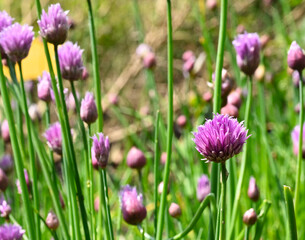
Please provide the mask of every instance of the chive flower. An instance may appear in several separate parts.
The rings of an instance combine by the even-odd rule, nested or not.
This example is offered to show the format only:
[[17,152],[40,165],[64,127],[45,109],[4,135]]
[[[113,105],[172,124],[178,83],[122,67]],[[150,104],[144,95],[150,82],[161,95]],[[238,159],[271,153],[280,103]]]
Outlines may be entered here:
[[6,143],[10,141],[10,137],[9,128],[8,121],[6,119],[2,122],[1,127],[1,135],[4,141],[5,143],[6,141]]
[[232,42],[236,51],[237,57],[237,63],[239,67],[246,75],[251,76],[252,76],[259,65],[260,59],[260,39],[257,33],[248,33],[246,32],[242,34],[239,34],[233,42]]
[[143,152],[139,149],[135,147],[132,147],[129,151],[126,158],[127,164],[130,168],[139,169],[143,168],[146,164],[146,158]]
[[143,204],[143,198],[142,194],[137,195],[137,191],[135,187],[131,187],[127,185],[121,190],[120,194],[121,208],[123,216],[123,218],[127,223],[132,225],[136,225],[142,222],[145,218],[147,214],[146,208]]
[[38,98],[48,103],[49,102],[52,100],[52,91],[51,78],[49,73],[45,71],[44,71],[41,77],[38,77],[38,81],[37,90]]
[[1,158],[0,163],[0,167],[6,174],[10,173],[13,169],[14,167],[14,163],[11,155],[10,154],[6,154]]
[[44,136],[46,138],[48,146],[55,152],[61,155],[62,153],[62,139],[61,126],[59,122],[57,122],[55,123],[50,125],[50,127],[45,131]]
[[59,47],[58,52],[60,67],[61,73],[63,78],[67,80],[73,81],[81,79],[83,71],[84,65],[83,66],[82,56],[83,50],[75,43],[74,45],[72,42],[68,41],[61,46]]
[[80,116],[82,120],[88,124],[94,123],[97,120],[98,116],[97,109],[93,94],[89,92],[87,92],[84,99],[82,100],[80,110]]
[[44,10],[42,10],[41,19],[37,21],[40,28],[40,35],[44,38],[45,38],[47,42],[57,45],[64,43],[67,37],[68,32],[69,28],[68,17],[67,18],[68,11],[63,11],[63,10],[58,2],[57,4],[53,4],[49,6],[47,14]]
[[260,196],[260,192],[258,186],[257,186],[255,178],[252,176],[251,175],[249,182],[248,190],[247,192],[248,196],[251,200],[255,202],[258,201]]
[[[11,25],[12,25],[12,23],[14,19],[5,11],[0,11],[0,32],[7,27]],[[5,57],[4,51],[1,46],[1,43],[0,45],[0,53],[2,56],[2,58]]]
[[199,131],[193,133],[194,137],[193,140],[199,153],[205,157],[204,160],[207,160],[207,162],[212,162],[223,163],[228,159],[241,152],[243,146],[246,141],[250,136],[247,136],[248,132],[243,125],[243,122],[239,123],[236,119],[227,115],[215,114],[213,120],[207,120],[204,125],[200,125],[197,130]]
[[56,215],[53,211],[50,211],[47,216],[46,221],[46,225],[50,228],[48,229],[55,230],[57,229],[59,225],[59,221]]
[[207,175],[203,174],[198,180],[197,189],[197,198],[199,202],[203,201],[207,195],[211,192],[211,188],[209,180]]
[[287,60],[288,65],[291,69],[299,71],[302,71],[305,67],[305,55],[304,50],[295,42],[297,41],[293,41],[288,51]]
[[[299,125],[295,126],[291,134],[293,145],[293,153],[297,156],[298,156],[299,150],[299,139],[300,131],[300,127]],[[305,158],[305,123],[303,126],[303,140],[302,153],[302,157]]]
[[98,133],[98,138],[95,134],[92,138],[93,142],[91,149],[91,156],[93,165],[97,165],[102,168],[104,168],[107,166],[109,155],[110,149],[110,145],[108,136],[105,137],[103,133]]
[[169,208],[169,214],[174,218],[179,218],[181,215],[182,214],[181,209],[179,205],[173,202],[173,204],[172,202]]
[[29,52],[34,36],[33,27],[26,25],[21,25],[18,23],[16,23],[12,25],[7,27],[3,30],[0,33],[0,44],[4,51],[7,56],[14,62],[19,62],[27,56]]
[[3,240],[22,240],[23,236],[25,232],[20,226],[12,224],[5,224],[0,226],[0,239]]
[[5,218],[9,218],[8,217],[11,212],[11,206],[6,202],[8,201],[3,200],[0,204],[0,213],[1,217]]

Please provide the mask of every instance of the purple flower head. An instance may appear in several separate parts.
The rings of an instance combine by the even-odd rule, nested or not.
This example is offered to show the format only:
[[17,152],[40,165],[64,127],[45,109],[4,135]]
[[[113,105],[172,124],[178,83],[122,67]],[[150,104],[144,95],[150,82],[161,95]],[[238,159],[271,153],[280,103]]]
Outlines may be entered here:
[[145,218],[147,214],[146,208],[143,204],[143,199],[142,194],[138,195],[135,187],[131,187],[127,185],[120,190],[120,194],[121,208],[124,220],[129,224],[134,225],[136,225],[142,222]]
[[41,20],[38,20],[38,24],[40,28],[40,35],[44,38],[49,42],[55,45],[58,45],[64,43],[67,37],[68,32],[69,28],[68,17],[67,18],[68,11],[63,11],[59,3],[55,4],[49,5],[48,12],[47,14],[43,9],[42,11]]
[[84,65],[83,66],[82,55],[83,51],[76,43],[74,44],[69,41],[65,43],[58,49],[59,63],[60,61],[60,67],[63,78],[68,80],[73,81],[80,79],[82,76]]
[[[296,125],[291,133],[292,140],[293,144],[293,152],[297,157],[298,155],[299,150],[298,150],[300,130],[300,126],[298,124],[297,127]],[[303,159],[305,156],[305,123],[303,126],[303,140],[302,153]]]
[[5,142],[9,142],[10,141],[10,137],[9,128],[8,122],[6,119],[2,122],[1,129],[1,133],[2,137]]
[[41,77],[38,77],[38,81],[39,81],[37,86],[37,90],[38,98],[46,102],[50,102],[52,99],[52,91],[51,78],[49,73],[45,71],[44,71]]
[[[5,11],[0,11],[0,32],[7,27],[11,25],[14,19]],[[4,51],[1,46],[1,43],[0,46],[0,54],[3,55],[4,55]]]
[[81,103],[80,114],[81,119],[88,124],[94,123],[98,117],[97,109],[93,94],[89,92],[87,92],[84,99],[83,99]]
[[46,138],[48,146],[55,152],[61,155],[62,153],[62,139],[61,126],[59,122],[57,122],[53,124],[45,131],[44,136]]
[[205,198],[211,191],[210,183],[208,178],[206,174],[205,176],[204,174],[198,179],[197,190],[197,198],[200,202],[204,200]]
[[127,164],[130,168],[139,169],[143,168],[146,164],[146,158],[143,152],[139,149],[135,147],[132,147],[129,151],[126,158]]
[[248,196],[251,200],[255,201],[255,202],[259,200],[260,194],[260,192],[258,186],[257,186],[255,178],[251,176],[249,181],[248,192],[247,190]]
[[1,226],[0,227],[0,239],[3,240],[22,240],[23,236],[25,232],[20,226],[12,224],[5,224]]
[[204,125],[200,125],[198,128],[198,132],[194,132],[194,141],[197,149],[201,155],[203,155],[208,162],[212,162],[223,163],[228,159],[241,152],[243,146],[246,141],[250,136],[247,136],[248,132],[243,125],[243,122],[239,123],[235,118],[230,117],[227,115],[215,114],[213,120],[207,120]]
[[3,200],[0,205],[0,213],[1,217],[5,218],[9,218],[8,217],[11,212],[11,208],[9,204],[4,200]]
[[28,54],[34,37],[33,27],[31,27],[27,25],[21,25],[18,23],[16,23],[6,28],[2,31],[0,33],[0,44],[4,51],[7,56],[14,62],[18,62],[25,58]]
[[259,64],[260,60],[260,39],[257,33],[248,33],[246,32],[242,34],[239,34],[233,42],[233,44],[237,54],[237,63],[240,68],[245,74],[249,76],[253,75]]
[[0,167],[6,174],[10,173],[13,169],[13,160],[11,155],[9,154],[7,154],[3,156],[0,162]]
[[301,71],[305,68],[305,57],[304,50],[295,42],[297,41],[293,41],[288,51],[287,62],[289,67],[294,70]]
[[95,134],[92,138],[93,142],[91,150],[92,159],[92,163],[97,162],[98,164],[101,168],[105,168],[107,164],[110,150],[110,145],[109,141],[108,136],[104,137],[103,133],[98,133],[99,139]]

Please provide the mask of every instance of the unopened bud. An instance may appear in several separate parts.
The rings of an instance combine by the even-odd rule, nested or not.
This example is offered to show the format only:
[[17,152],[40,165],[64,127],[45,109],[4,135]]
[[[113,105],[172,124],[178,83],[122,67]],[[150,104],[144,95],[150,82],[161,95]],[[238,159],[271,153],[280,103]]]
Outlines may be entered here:
[[180,217],[182,213],[181,214],[181,209],[179,205],[175,203],[171,203],[170,207],[169,208],[169,214],[174,218],[178,218]]
[[255,224],[257,220],[257,215],[254,209],[252,208],[248,210],[244,213],[243,217],[243,221],[246,225],[251,226]]

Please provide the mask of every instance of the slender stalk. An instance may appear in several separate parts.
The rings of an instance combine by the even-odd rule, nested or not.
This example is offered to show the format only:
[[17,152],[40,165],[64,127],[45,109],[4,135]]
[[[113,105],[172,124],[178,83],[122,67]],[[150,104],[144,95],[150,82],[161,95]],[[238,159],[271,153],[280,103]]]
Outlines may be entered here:
[[[29,153],[30,163],[30,173],[32,177],[33,195],[34,208],[38,211],[40,210],[39,206],[38,189],[37,182],[38,184],[37,177],[37,172],[35,164],[35,156],[33,144],[32,137],[30,122],[31,120],[28,111],[27,100],[25,90],[23,77],[22,70],[22,66],[21,62],[18,62],[20,76],[22,95],[24,106],[26,123],[28,139],[28,144],[29,150],[28,148]],[[36,228],[35,231],[36,235],[36,239],[40,239],[41,232],[40,231],[40,222],[39,213],[35,213],[35,224]]]
[[297,240],[297,231],[295,215],[295,211],[294,209],[292,195],[290,187],[286,186],[284,186],[284,193],[286,202],[286,206],[288,214],[289,227],[290,237],[291,240]]
[[65,102],[64,92],[61,73],[60,68],[58,53],[58,48],[55,44],[54,47],[55,56],[56,64],[57,74],[59,89],[59,93],[60,93],[63,110],[64,120],[65,125],[61,127],[66,128],[66,132],[65,133],[68,139],[67,152],[70,152],[71,156],[71,159],[66,159],[73,162],[69,163],[74,171],[74,174],[77,191],[77,196],[78,198],[81,215],[84,231],[86,240],[90,239],[90,235],[87,220],[87,216],[84,204],[84,198],[82,192],[80,181],[76,160],[74,148],[70,127],[67,109]]
[[182,238],[188,234],[195,226],[197,222],[200,218],[202,214],[202,213],[207,206],[211,205],[214,200],[215,202],[215,199],[214,194],[210,193],[201,203],[192,220],[191,220],[189,224],[184,231],[178,234],[171,238],[169,239],[172,240],[177,240]]
[[27,232],[29,236],[29,238],[34,240],[36,239],[35,230],[35,224],[33,215],[33,211],[31,205],[27,188],[24,175],[24,168],[18,143],[14,120],[12,110],[10,105],[10,101],[6,85],[5,76],[4,78],[3,70],[1,54],[0,55],[0,82],[1,94],[3,102],[5,115],[7,119],[10,131],[11,144],[13,149],[16,170],[18,179],[19,179],[22,192],[21,194],[25,210],[25,220],[27,228]]
[[245,240],[249,240],[250,230],[250,226],[246,226],[245,231]]
[[157,232],[156,239],[161,240],[162,236],[164,221],[164,217],[166,202],[167,189],[169,178],[170,169],[171,155],[172,142],[173,130],[173,113],[174,115],[173,108],[173,54],[172,31],[171,7],[171,0],[167,0],[167,22],[168,38],[167,42],[168,46],[168,115],[167,138],[167,159],[166,159],[164,175],[163,180],[164,186],[163,191],[161,196],[161,200],[158,217]]
[[221,198],[221,207],[219,211],[220,211],[220,220],[219,224],[220,224],[219,238],[220,240],[224,240],[225,238],[225,217],[226,199],[226,186],[227,172],[226,168],[225,163],[222,163],[221,167],[222,173],[222,181]]
[[[213,110],[214,114],[220,112],[221,104],[221,90],[222,72],[224,53],[226,34],[227,12],[227,0],[221,0],[220,26],[219,31],[218,46],[216,62],[215,81],[214,89],[213,104]],[[217,195],[219,187],[220,166],[216,163],[212,163],[211,178],[211,192],[215,194],[216,199],[218,199],[218,195]]]
[[295,201],[295,206],[294,206],[296,211],[298,210],[299,194],[300,187],[300,183],[302,167],[303,139],[303,131],[304,111],[304,97],[303,90],[304,92],[303,86],[302,73],[303,72],[299,71],[299,79],[300,77],[299,84],[299,97],[300,105],[299,124],[300,128],[299,135],[298,157],[297,170],[296,180],[295,195],[294,199]]
[[91,133],[91,126],[89,123],[88,128],[88,139],[87,137],[88,143],[88,161],[86,165],[87,165],[88,171],[89,175],[88,173],[87,185],[89,192],[89,198],[90,204],[89,202],[90,213],[91,219],[90,220],[92,239],[95,239],[96,232],[95,223],[94,204],[93,182],[93,169],[91,159],[91,137],[90,139]]
[[[99,173],[100,179],[99,193],[100,203],[99,212],[100,210],[99,219],[99,235],[101,236],[102,227],[103,223],[103,215],[107,223],[107,218],[106,213],[107,209],[105,195],[104,181],[103,177],[103,173],[100,169]],[[108,226],[108,224],[105,228],[106,239],[109,240],[111,240],[110,234],[110,230]]]
[[154,154],[155,152],[154,159],[154,203],[155,207],[154,212],[154,237],[156,237],[157,227],[157,222],[158,204],[158,188],[159,176],[158,172],[159,160],[159,152],[158,139],[160,114],[159,110],[157,113],[155,125],[155,135],[154,140],[155,144],[154,147]]
[[[238,206],[240,198],[241,193],[242,185],[244,181],[245,170],[247,165],[247,159],[248,145],[246,142],[244,149],[242,157],[241,168],[235,195],[232,213],[230,226],[228,236],[227,234],[227,239],[232,239],[231,237],[233,233],[234,228],[237,215]],[[248,93],[246,105],[245,118],[245,124],[244,124],[246,129],[249,129],[249,124],[250,114],[252,99],[252,85],[253,85],[251,76],[250,78],[249,76],[248,83]]]

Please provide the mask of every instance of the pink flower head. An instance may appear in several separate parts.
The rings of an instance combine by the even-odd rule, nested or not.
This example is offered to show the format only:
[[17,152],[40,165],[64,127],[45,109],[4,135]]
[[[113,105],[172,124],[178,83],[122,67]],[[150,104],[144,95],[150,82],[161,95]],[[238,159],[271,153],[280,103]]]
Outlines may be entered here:
[[21,25],[18,23],[16,23],[6,28],[0,32],[0,44],[4,51],[7,56],[14,62],[18,62],[25,58],[28,54],[34,37],[33,27],[31,27],[27,25]]
[[68,11],[63,11],[59,3],[55,4],[49,5],[48,12],[47,14],[43,9],[42,11],[41,20],[38,20],[38,24],[40,28],[40,34],[44,39],[45,37],[46,41],[51,43],[55,45],[58,45],[64,43],[67,37],[68,32],[69,28],[68,17],[67,18]]
[[131,187],[127,185],[120,191],[121,208],[124,220],[129,224],[134,225],[136,225],[142,222],[145,218],[147,214],[146,208],[143,204],[143,199],[142,194],[138,195],[135,187]]
[[50,102],[52,99],[52,91],[51,78],[49,73],[45,71],[44,71],[41,77],[38,77],[38,81],[39,81],[37,86],[37,90],[38,98],[46,102]]
[[[296,125],[291,133],[292,140],[293,144],[293,152],[297,157],[298,155],[299,150],[298,150],[300,130],[300,126],[298,124],[297,127]],[[305,123],[303,126],[303,139],[302,156],[304,159],[305,155]]]
[[53,124],[45,131],[44,136],[46,138],[48,146],[55,152],[61,155],[62,153],[62,139],[61,126],[59,122],[57,122]]
[[4,200],[3,200],[0,205],[0,213],[1,217],[6,218],[8,217],[11,212],[11,208],[9,204]]
[[97,120],[98,116],[97,109],[93,94],[89,92],[87,92],[84,99],[82,100],[80,110],[80,116],[82,120],[88,124],[94,123]]
[[211,191],[210,183],[207,175],[203,174],[198,180],[197,189],[197,198],[200,202],[204,200],[205,198]]
[[294,70],[301,71],[305,68],[305,57],[304,50],[295,42],[297,41],[293,41],[288,52],[287,60],[288,64],[289,67]]
[[[14,19],[5,11],[0,11],[0,32],[7,27],[11,25],[12,25],[12,23]],[[4,51],[1,46],[1,43],[0,45],[0,54],[4,56]]]
[[92,163],[96,163],[96,161],[101,168],[105,168],[107,166],[109,155],[110,149],[110,145],[109,141],[108,136],[104,137],[103,133],[98,133],[99,139],[95,134],[92,138],[93,142],[91,149],[91,153]]
[[20,226],[12,224],[5,224],[0,226],[0,239],[3,240],[22,240],[23,236],[25,232]]

